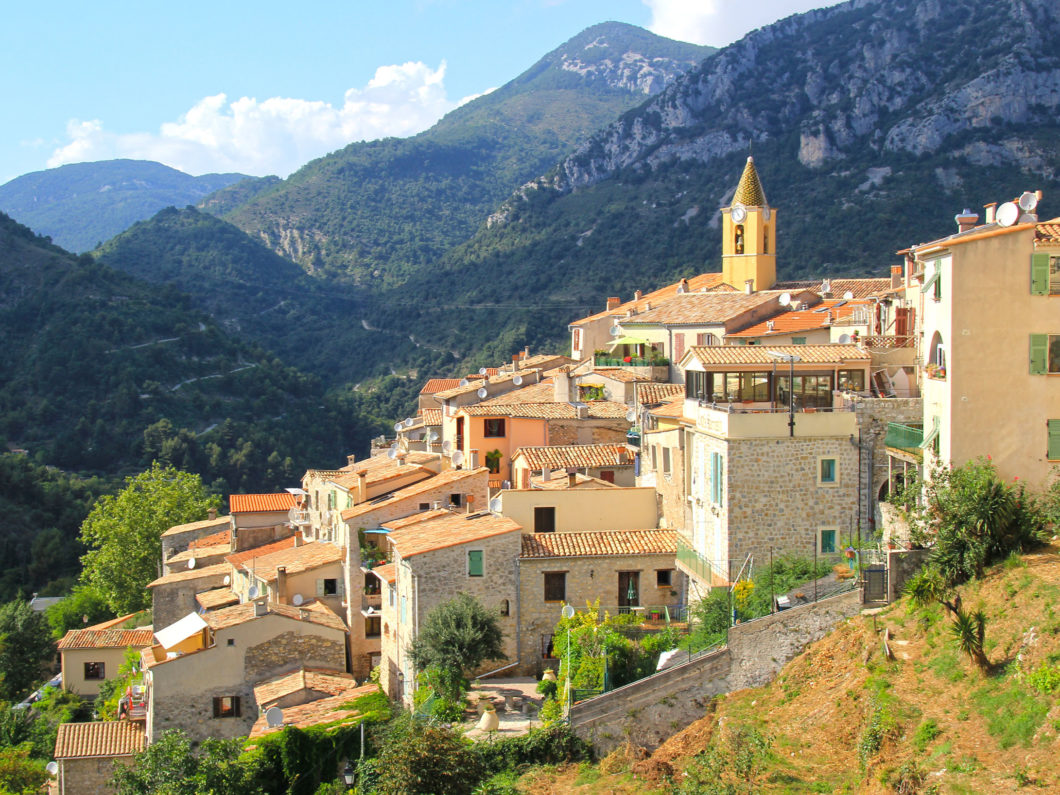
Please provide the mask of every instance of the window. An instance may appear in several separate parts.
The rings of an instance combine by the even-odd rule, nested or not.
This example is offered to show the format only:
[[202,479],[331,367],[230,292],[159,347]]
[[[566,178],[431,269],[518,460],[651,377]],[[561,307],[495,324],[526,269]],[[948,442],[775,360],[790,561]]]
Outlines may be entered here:
[[685,396],[688,398],[710,399],[710,388],[708,384],[708,374],[704,372],[686,370],[685,375]]
[[483,560],[484,553],[483,550],[469,550],[467,556],[468,576],[473,577],[482,577],[484,565]]
[[819,530],[819,542],[818,551],[822,554],[835,553],[837,550],[837,530],[833,528],[823,528]]
[[1030,334],[1030,374],[1060,374],[1060,335]]
[[423,503],[419,503],[418,509],[421,511],[426,511],[430,509],[430,503],[426,502],[421,502]]
[[718,337],[712,333],[701,333],[697,335],[697,345],[701,346],[718,345]]
[[84,665],[84,680],[105,680],[105,663],[101,662],[86,662]]
[[837,468],[837,459],[828,457],[823,457],[818,459],[819,466],[818,471],[818,483],[822,485],[834,485],[838,483]]
[[381,631],[381,618],[376,616],[365,618],[365,638],[371,638],[380,637]]
[[241,717],[241,699],[237,696],[213,697],[213,718]]
[[719,504],[723,503],[724,491],[724,460],[720,453],[712,452],[710,455],[710,466],[711,474],[710,481],[711,487],[710,498],[712,503]]
[[449,497],[449,501],[451,506],[456,507],[462,507],[463,503],[463,494],[459,493],[452,493]]
[[566,600],[566,572],[544,572],[544,600],[547,602],[562,602]]
[[335,508],[335,491],[329,491],[328,494],[327,505],[328,503],[328,509],[331,510]]
[[484,420],[484,428],[483,433],[484,437],[505,437],[505,418],[488,418]]
[[396,589],[393,585],[388,585],[388,603],[390,607],[394,607],[396,602]]
[[806,337],[795,337],[793,336],[790,342],[794,345],[806,345]]
[[317,596],[332,596],[339,595],[339,580],[336,578],[325,578],[317,581]]
[[651,445],[651,467],[653,472],[658,472],[658,453],[659,445]]
[[763,231],[762,254],[769,254],[769,229],[768,225],[763,225]]
[[657,580],[657,587],[672,587],[672,578],[673,570],[671,569],[656,570]]
[[378,577],[373,575],[365,577],[364,593],[367,595],[380,595],[382,583]]
[[604,481],[610,483],[615,483],[615,470],[601,470],[599,474],[599,478]]
[[1051,461],[1056,461],[1060,460],[1060,419],[1051,419],[1047,421],[1047,459]]
[[233,638],[228,638],[227,641],[227,645],[230,646],[235,646],[235,639]]
[[734,253],[739,255],[744,253],[744,228],[742,224],[739,224],[734,227]]
[[865,370],[840,370],[838,373],[838,381],[839,389],[850,390],[860,392],[865,390]]
[[556,528],[555,515],[555,507],[534,507],[534,533],[548,533],[555,532]]
[[666,447],[662,447],[662,452],[663,474],[668,478],[671,474],[671,457],[670,448]]
[[[930,266],[931,274],[922,285],[921,290],[922,294],[932,293],[932,298],[936,301],[940,301],[942,296],[941,283],[941,278],[942,260],[938,259]],[[925,275],[926,277],[929,267],[925,262]]]
[[506,617],[510,615],[510,600],[504,598],[501,602],[499,611],[501,616]]

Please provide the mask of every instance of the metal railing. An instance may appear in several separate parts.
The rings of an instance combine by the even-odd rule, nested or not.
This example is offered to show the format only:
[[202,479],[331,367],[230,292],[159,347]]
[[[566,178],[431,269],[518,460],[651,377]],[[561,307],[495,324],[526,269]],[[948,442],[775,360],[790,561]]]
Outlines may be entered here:
[[889,422],[884,442],[885,446],[899,449],[914,453],[921,453],[920,449],[924,436],[923,429],[895,422]]
[[698,579],[711,585],[727,583],[728,573],[723,565],[707,559],[701,555],[682,537],[678,535],[676,557],[677,563]]
[[628,361],[623,357],[598,356],[594,356],[594,366],[599,367],[660,367],[669,366],[670,360],[665,357],[650,358],[646,357],[628,357]]

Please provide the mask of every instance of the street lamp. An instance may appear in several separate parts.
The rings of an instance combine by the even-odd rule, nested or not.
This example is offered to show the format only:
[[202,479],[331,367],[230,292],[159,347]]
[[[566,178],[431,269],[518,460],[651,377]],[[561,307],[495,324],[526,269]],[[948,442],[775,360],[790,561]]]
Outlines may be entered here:
[[793,354],[769,350],[767,354],[775,359],[789,362],[789,436],[793,437],[795,424],[794,417],[794,362],[802,362],[801,357]]
[[342,776],[347,788],[352,788],[355,780],[355,769],[350,761],[348,760],[342,772]]
[[571,654],[571,642],[570,619],[572,619],[575,613],[574,609],[570,604],[565,604],[561,611],[561,617],[568,620],[567,629],[567,703],[568,716],[570,711],[572,696]]

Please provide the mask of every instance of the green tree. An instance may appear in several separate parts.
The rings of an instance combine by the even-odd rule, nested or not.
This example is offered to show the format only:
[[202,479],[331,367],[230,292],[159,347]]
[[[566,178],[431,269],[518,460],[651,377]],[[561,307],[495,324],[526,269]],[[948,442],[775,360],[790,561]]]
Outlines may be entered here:
[[150,607],[150,598],[145,586],[158,576],[161,557],[161,534],[171,526],[204,519],[209,508],[220,505],[220,498],[208,493],[198,476],[153,462],[150,469],[127,479],[125,488],[119,494],[103,496],[95,505],[81,527],[81,539],[89,551],[82,557],[83,581],[94,588],[116,614],[123,614]]
[[55,644],[48,625],[43,615],[32,610],[27,602],[19,599],[0,606],[0,698],[15,700],[23,696],[42,679],[55,654]]
[[0,793],[15,795],[35,795],[41,791],[48,778],[44,763],[31,758],[29,744],[0,749]]
[[96,589],[91,586],[82,584],[74,586],[72,594],[67,598],[47,608],[45,614],[55,637],[60,638],[69,630],[82,628],[86,623],[93,624],[112,618],[114,614]]
[[474,790],[482,776],[481,764],[469,741],[449,729],[421,722],[406,712],[387,725],[384,741],[375,767],[378,772],[377,791],[385,795],[415,795],[419,793],[435,795],[467,795]]
[[248,795],[260,791],[253,783],[253,768],[241,760],[242,741],[238,739],[226,740],[206,739],[194,753],[188,736],[179,730],[170,730],[163,733],[155,742],[133,757],[131,765],[115,764],[112,784],[119,795],[216,795]]
[[984,672],[989,670],[990,664],[984,649],[985,633],[987,619],[982,610],[968,615],[962,610],[958,610],[950,629],[953,640],[958,649],[965,654]]
[[502,635],[497,614],[488,609],[472,596],[462,593],[455,598],[438,606],[428,614],[420,631],[408,652],[417,670],[438,669],[434,681],[442,690],[443,697],[456,701],[461,698],[466,687],[466,677],[487,660],[503,659]]

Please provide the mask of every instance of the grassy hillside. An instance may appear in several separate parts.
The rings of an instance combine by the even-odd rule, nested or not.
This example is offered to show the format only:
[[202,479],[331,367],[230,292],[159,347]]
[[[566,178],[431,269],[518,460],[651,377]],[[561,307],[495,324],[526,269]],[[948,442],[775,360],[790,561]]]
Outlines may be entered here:
[[[917,610],[905,598],[875,616],[852,618],[787,665],[772,684],[716,698],[705,717],[671,739],[650,756],[622,750],[594,766],[538,771],[523,778],[521,788],[528,792],[639,793],[701,792],[810,793],[992,793],[1060,790],[1060,660],[1060,543],[995,565],[983,578],[959,588],[965,610],[983,610],[988,620],[985,647],[992,668],[984,674],[953,646],[949,618],[939,604]],[[887,630],[892,657],[884,655],[883,638]],[[733,774],[739,768],[748,774],[742,783]]]

